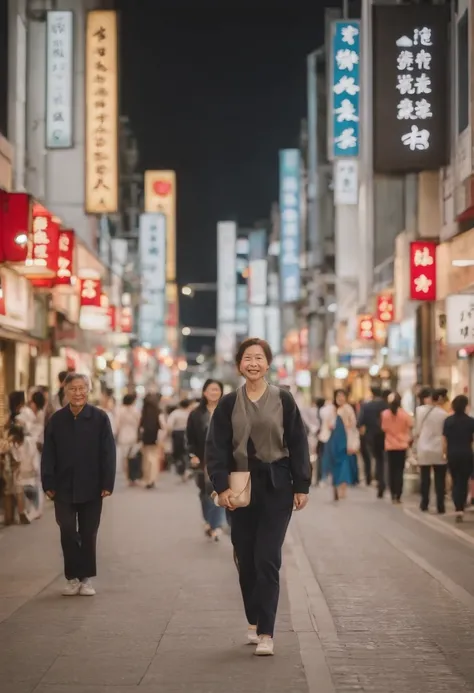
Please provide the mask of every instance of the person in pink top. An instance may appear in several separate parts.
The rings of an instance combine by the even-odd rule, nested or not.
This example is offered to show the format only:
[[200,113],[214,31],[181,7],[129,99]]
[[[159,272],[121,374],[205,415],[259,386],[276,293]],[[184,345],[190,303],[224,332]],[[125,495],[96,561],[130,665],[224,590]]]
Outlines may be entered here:
[[403,482],[406,454],[411,442],[413,422],[412,418],[401,406],[401,397],[396,392],[393,396],[388,409],[382,412],[381,417],[381,426],[385,436],[385,450],[387,454],[389,470],[390,486],[392,502],[396,504],[400,503],[403,490]]

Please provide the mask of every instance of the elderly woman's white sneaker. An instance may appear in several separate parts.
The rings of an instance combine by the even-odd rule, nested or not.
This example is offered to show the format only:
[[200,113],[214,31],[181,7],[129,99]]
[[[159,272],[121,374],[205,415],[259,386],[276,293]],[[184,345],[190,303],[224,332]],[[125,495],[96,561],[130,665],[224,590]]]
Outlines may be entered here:
[[258,644],[256,648],[255,655],[258,656],[274,656],[274,642],[272,637],[266,636],[261,636]]

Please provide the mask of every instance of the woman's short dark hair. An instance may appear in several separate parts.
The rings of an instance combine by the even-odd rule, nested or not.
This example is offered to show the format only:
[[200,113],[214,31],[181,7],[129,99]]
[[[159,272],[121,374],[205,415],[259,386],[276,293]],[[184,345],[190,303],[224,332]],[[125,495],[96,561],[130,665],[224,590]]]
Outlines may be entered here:
[[423,387],[420,391],[418,397],[419,397],[419,401],[423,404],[424,400],[425,400],[432,397],[433,393],[433,391],[431,387]]
[[348,395],[347,391],[342,388],[339,388],[334,391],[334,405],[337,406],[337,396],[342,393],[347,400]]
[[469,403],[468,398],[464,395],[458,395],[453,399],[452,404],[452,408],[455,414],[464,414],[467,408]]
[[273,354],[271,348],[269,344],[266,340],[256,337],[252,337],[245,340],[239,345],[236,355],[235,360],[238,367],[240,367],[241,362],[243,358],[245,351],[249,348],[255,346],[260,346],[263,351],[267,361],[270,366],[273,360]]
[[135,400],[135,395],[131,394],[127,394],[123,397],[123,401],[122,402],[124,406],[129,406],[134,404]]
[[14,442],[20,445],[24,443],[25,437],[25,432],[24,428],[20,425],[15,424],[9,427],[8,435],[13,438]]
[[42,411],[44,408],[46,403],[46,399],[45,394],[41,391],[37,391],[33,393],[32,397],[32,401],[36,406],[39,411]]
[[221,394],[221,398],[224,391],[224,387],[222,382],[212,378],[208,378],[205,382],[202,389],[202,395],[199,401],[199,406],[205,408],[207,405],[207,399],[205,393],[208,387],[212,385],[215,385],[219,387]]
[[432,397],[434,402],[440,402],[438,401],[443,400],[447,399],[447,396],[448,392],[446,388],[438,388],[433,391],[433,393]]
[[179,407],[183,409],[187,409],[191,404],[191,401],[188,399],[182,399],[179,403]]

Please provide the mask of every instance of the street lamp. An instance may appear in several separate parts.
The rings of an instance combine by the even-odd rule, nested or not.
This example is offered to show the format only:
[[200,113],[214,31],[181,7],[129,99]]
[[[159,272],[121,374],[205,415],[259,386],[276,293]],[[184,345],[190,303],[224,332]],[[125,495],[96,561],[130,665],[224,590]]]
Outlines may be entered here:
[[189,327],[186,327],[182,328],[182,335],[185,336],[189,336],[191,333],[191,329]]
[[181,291],[184,296],[192,296],[193,292],[192,288],[189,286],[184,286]]

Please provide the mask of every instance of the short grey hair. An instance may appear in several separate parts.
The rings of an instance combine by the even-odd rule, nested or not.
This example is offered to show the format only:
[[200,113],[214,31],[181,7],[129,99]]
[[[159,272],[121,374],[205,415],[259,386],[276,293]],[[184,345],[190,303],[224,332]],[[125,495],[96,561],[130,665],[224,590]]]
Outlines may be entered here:
[[90,390],[90,382],[89,377],[83,374],[74,372],[70,372],[66,377],[64,381],[64,387],[66,387],[74,381],[77,380],[82,380],[85,384],[86,385],[88,390]]

